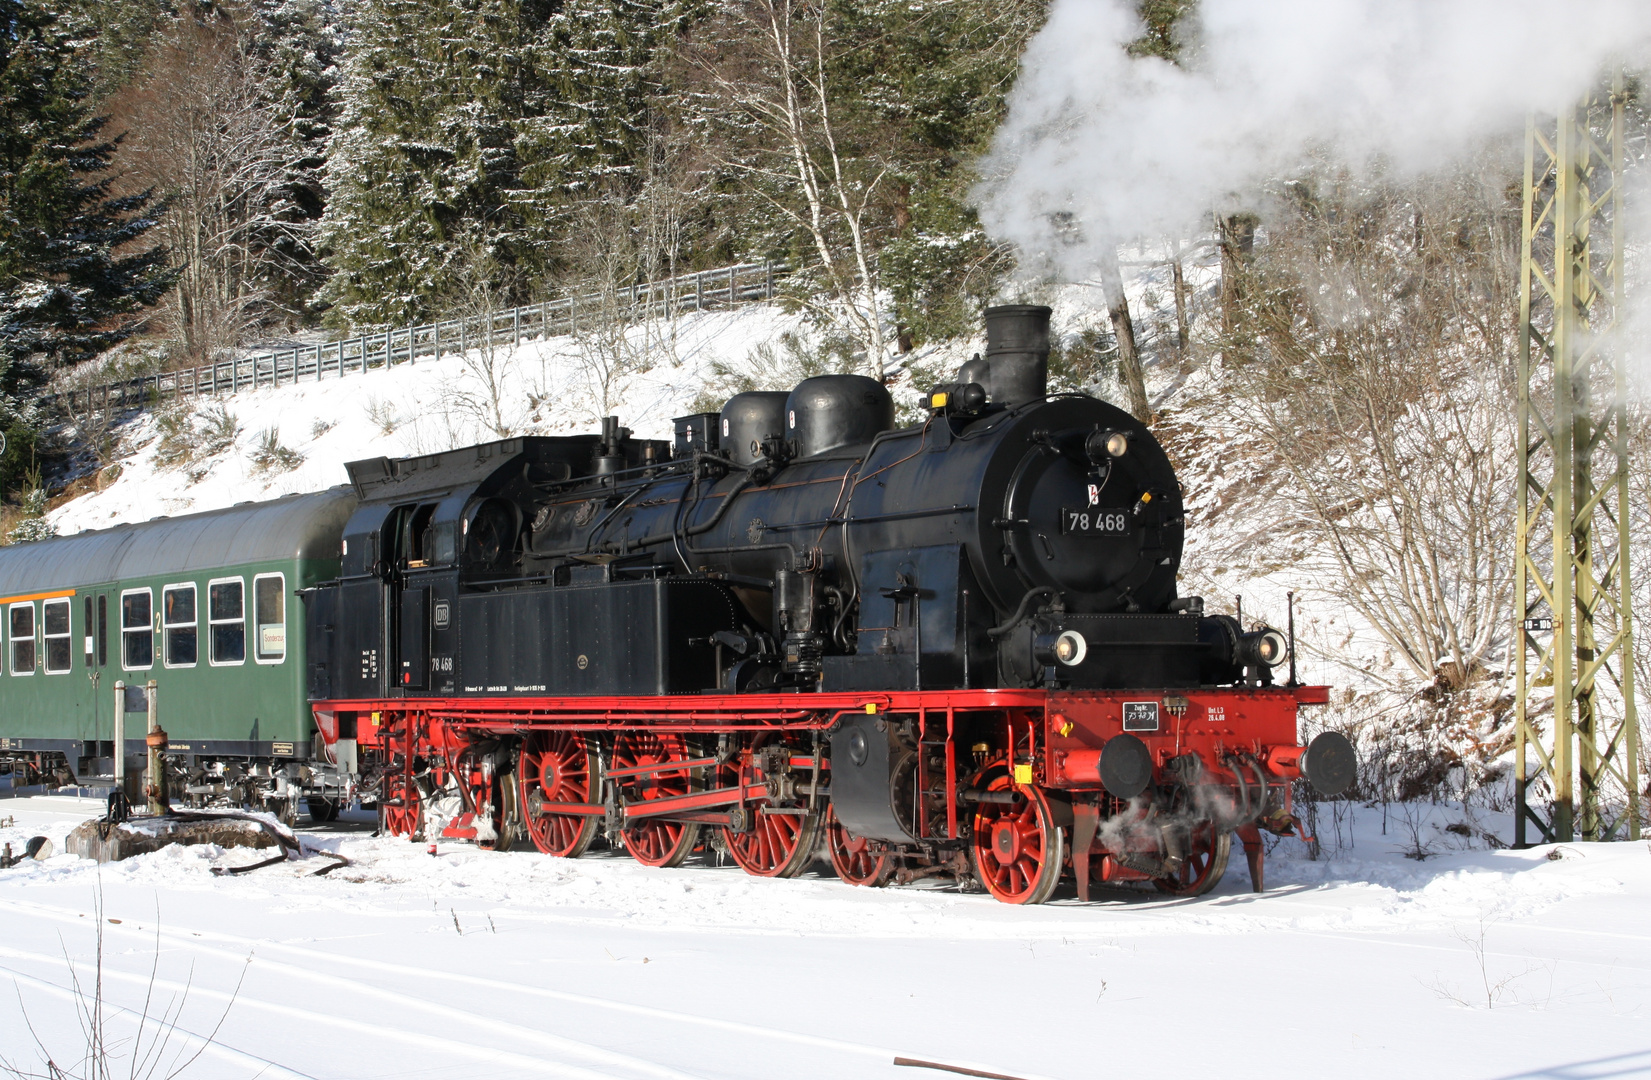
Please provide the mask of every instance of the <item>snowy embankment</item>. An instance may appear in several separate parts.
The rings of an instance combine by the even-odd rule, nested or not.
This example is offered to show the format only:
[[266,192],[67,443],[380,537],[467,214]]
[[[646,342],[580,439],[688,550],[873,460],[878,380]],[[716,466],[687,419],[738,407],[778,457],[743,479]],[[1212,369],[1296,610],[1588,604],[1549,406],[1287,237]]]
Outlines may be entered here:
[[[136,414],[122,429],[114,479],[98,490],[56,507],[49,516],[61,534],[218,508],[348,483],[344,463],[369,457],[417,455],[524,433],[556,435],[597,431],[601,415],[616,414],[641,437],[671,438],[671,417],[686,413],[720,366],[738,370],[756,347],[798,329],[799,320],[769,306],[749,306],[731,311],[700,314],[648,328],[646,341],[633,341],[624,355],[608,342],[598,346],[562,337],[406,364],[187,402],[168,408],[215,420],[219,408],[230,417],[195,433],[193,452],[167,458],[163,410]],[[256,456],[270,438],[296,456],[261,468]],[[233,436],[214,440],[226,428]]]
[[[178,1008],[171,1050],[192,1053],[221,1020],[215,1039],[189,1076],[334,1078],[452,1076],[819,1078],[944,1075],[892,1065],[898,1055],[1024,1077],[1086,1078],[1190,1070],[1240,1077],[1562,1077],[1651,1075],[1651,1049],[1640,1026],[1651,1003],[1651,935],[1637,928],[1651,896],[1651,855],[1644,844],[1570,846],[1517,852],[1451,850],[1450,809],[1439,807],[1421,833],[1440,852],[1421,862],[1404,857],[1412,837],[1380,836],[1378,814],[1359,810],[1347,849],[1314,864],[1292,840],[1273,852],[1268,894],[1252,895],[1239,857],[1214,896],[1186,902],[1127,892],[1021,910],[946,888],[859,890],[813,875],[790,881],[754,880],[735,868],[644,869],[627,858],[597,855],[574,861],[445,845],[432,858],[421,844],[368,837],[363,826],[300,830],[307,848],[344,855],[351,864],[317,877],[337,860],[315,857],[228,878],[211,868],[255,862],[263,853],[182,847],[102,867],[64,855],[0,872],[0,985],[0,1050],[18,1068],[37,1068],[34,1035],[62,1063],[81,1051],[73,979],[90,993],[100,902],[107,1033],[128,1051],[154,970],[154,1011]],[[0,833],[16,850],[34,833],[61,840],[97,804],[45,797],[2,805],[18,822]]]

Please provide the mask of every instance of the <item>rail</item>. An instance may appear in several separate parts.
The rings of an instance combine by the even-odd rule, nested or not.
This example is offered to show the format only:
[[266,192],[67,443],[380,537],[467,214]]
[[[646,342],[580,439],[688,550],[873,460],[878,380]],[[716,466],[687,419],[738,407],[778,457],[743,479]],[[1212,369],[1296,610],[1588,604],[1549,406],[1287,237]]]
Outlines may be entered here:
[[[42,395],[41,405],[59,405],[68,411],[125,408],[154,403],[173,397],[201,397],[369,372],[427,359],[439,360],[444,354],[479,347],[577,333],[583,320],[599,320],[612,309],[613,295],[587,291],[519,307],[407,327],[382,329],[339,340],[306,345]],[[790,271],[782,264],[769,262],[741,264],[620,288],[618,300],[626,319],[665,317],[769,300],[776,296],[776,283]]]

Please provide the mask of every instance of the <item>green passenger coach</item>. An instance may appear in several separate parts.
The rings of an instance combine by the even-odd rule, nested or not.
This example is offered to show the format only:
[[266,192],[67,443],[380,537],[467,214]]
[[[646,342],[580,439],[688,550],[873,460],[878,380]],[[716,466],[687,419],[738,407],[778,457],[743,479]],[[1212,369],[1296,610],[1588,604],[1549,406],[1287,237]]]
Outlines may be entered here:
[[[358,501],[351,488],[343,488],[0,548],[0,756],[19,777],[63,784],[91,772],[106,772],[113,750],[114,683],[157,683],[159,723],[170,735],[171,791],[199,803],[214,797],[269,807],[290,816],[307,783],[314,723],[307,704],[306,649],[300,591],[338,576],[342,528]],[[144,754],[143,716],[132,716],[124,728],[128,761]]]

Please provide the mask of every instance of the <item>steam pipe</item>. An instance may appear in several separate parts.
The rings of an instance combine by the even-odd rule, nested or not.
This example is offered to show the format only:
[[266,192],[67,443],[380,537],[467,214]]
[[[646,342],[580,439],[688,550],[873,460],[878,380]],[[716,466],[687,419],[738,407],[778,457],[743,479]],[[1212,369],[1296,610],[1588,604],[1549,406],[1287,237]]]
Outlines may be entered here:
[[1040,586],[1027,592],[1022,598],[1018,607],[1010,619],[998,626],[990,628],[987,632],[988,636],[994,638],[1000,637],[1012,631],[1024,618],[1031,603],[1037,598],[1044,595],[1059,595],[1058,590],[1052,586]]
[[1243,808],[1236,823],[1241,824],[1247,823],[1253,816],[1250,811],[1249,802],[1248,785],[1244,778],[1240,767],[1241,763],[1235,758],[1230,758],[1228,763],[1232,768],[1233,775],[1237,784]]

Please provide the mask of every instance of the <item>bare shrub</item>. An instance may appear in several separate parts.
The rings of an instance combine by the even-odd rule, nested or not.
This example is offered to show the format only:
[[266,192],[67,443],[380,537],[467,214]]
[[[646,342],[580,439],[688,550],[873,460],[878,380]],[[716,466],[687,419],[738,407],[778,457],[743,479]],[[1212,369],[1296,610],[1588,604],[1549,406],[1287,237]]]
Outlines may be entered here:
[[646,278],[652,251],[632,224],[633,210],[614,201],[596,200],[582,208],[567,248],[571,269],[584,284],[573,330],[579,376],[592,406],[592,421],[613,414],[637,377],[653,369],[656,364],[674,359],[674,342],[669,321],[649,318],[647,312],[638,310],[633,286]]
[[238,998],[251,958],[250,954],[232,993],[210,1031],[192,1049],[175,1041],[184,1028],[179,1025],[188,1004],[192,978],[166,1000],[159,974],[161,926],[157,915],[153,956],[141,1010],[136,1013],[136,1032],[128,1038],[110,1031],[113,1021],[125,1022],[132,1014],[109,1004],[105,984],[105,924],[101,882],[96,891],[92,914],[95,928],[94,952],[89,977],[64,948],[64,958],[82,1043],[59,1054],[50,1049],[35,1027],[19,982],[15,983],[20,1006],[39,1061],[39,1068],[27,1067],[0,1054],[0,1074],[22,1080],[113,1080],[123,1076],[135,1080],[172,1080],[187,1073],[211,1047]]
[[493,437],[504,439],[517,433],[517,424],[506,393],[516,369],[516,345],[495,333],[501,315],[509,311],[514,290],[509,282],[510,274],[477,242],[472,241],[461,248],[462,265],[445,305],[449,316],[463,325],[463,349],[458,355],[462,377],[444,384],[443,404],[456,410]]
[[159,436],[154,455],[157,465],[163,468],[185,468],[202,460],[220,455],[235,445],[242,431],[238,418],[223,403],[213,402],[197,408],[181,401],[156,411],[156,423]]
[[1245,273],[1242,317],[1221,340],[1215,397],[1225,403],[1220,420],[1249,451],[1259,480],[1243,494],[1268,509],[1268,531],[1235,540],[1247,549],[1211,553],[1237,563],[1254,562],[1257,547],[1273,565],[1294,567],[1304,580],[1326,582],[1326,596],[1352,607],[1378,637],[1361,645],[1391,652],[1400,673],[1363,672],[1396,688],[1435,684],[1452,693],[1476,684],[1506,652],[1511,599],[1515,389],[1510,359],[1516,353],[1515,259],[1519,211],[1488,168],[1402,187],[1356,188],[1331,171],[1287,186]]
[[303,454],[280,443],[278,428],[273,426],[260,431],[256,445],[249,456],[258,474],[273,474],[290,471],[302,464],[305,459]]
[[380,435],[388,436],[394,433],[402,420],[391,401],[375,396],[368,396],[364,403],[364,410],[367,418]]

